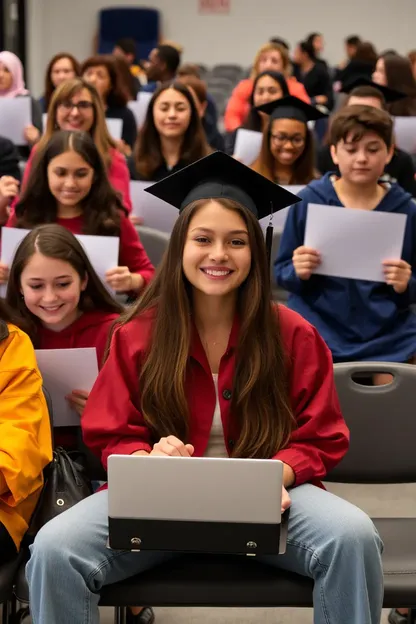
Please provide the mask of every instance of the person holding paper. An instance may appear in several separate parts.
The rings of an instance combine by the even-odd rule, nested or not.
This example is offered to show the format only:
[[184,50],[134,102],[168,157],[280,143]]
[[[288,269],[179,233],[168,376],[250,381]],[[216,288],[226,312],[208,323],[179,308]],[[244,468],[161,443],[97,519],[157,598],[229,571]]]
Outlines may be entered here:
[[[66,349],[96,347],[98,366],[102,364],[110,328],[123,310],[122,306],[116,302],[103,285],[93,268],[82,246],[73,234],[63,227],[54,223],[35,228],[23,240],[18,247],[10,271],[6,299],[8,304],[21,316],[24,321],[35,349]],[[89,393],[81,389],[74,389],[68,400],[81,416]],[[56,444],[69,446],[61,440]]]
[[[141,243],[137,232],[129,219],[118,195],[110,185],[102,158],[89,133],[77,131],[59,131],[54,133],[46,145],[38,154],[25,188],[15,208],[15,213],[8,219],[7,226],[31,229],[42,224],[55,222],[62,225],[75,234],[84,234],[119,237],[120,241],[119,265],[106,272],[106,284],[117,292],[127,292],[136,296],[152,278],[154,269]],[[7,267],[0,263],[0,282],[7,281]],[[2,180],[0,180],[0,193],[2,193]]]
[[[299,193],[302,203],[290,208],[274,268],[276,282],[291,293],[288,304],[316,327],[330,348],[335,362],[354,361],[377,361],[410,362],[416,353],[416,318],[409,306],[416,302],[416,205],[409,194],[397,186],[378,182],[393,153],[393,122],[387,112],[368,106],[352,105],[341,110],[332,120],[330,138],[332,157],[340,172],[339,177],[329,173]],[[309,203],[333,206],[333,210],[362,210],[407,215],[402,256],[385,258],[380,266],[381,282],[313,274],[320,263],[323,250],[307,248],[303,243]],[[330,236],[332,222],[328,221],[321,225]],[[371,254],[371,237],[368,238],[368,253]],[[349,244],[354,255],[354,239]],[[348,268],[348,257],[344,264]]]
[[144,124],[139,135],[134,154],[136,173],[136,179],[143,181],[157,181],[207,155],[211,150],[209,146],[191,93],[185,85],[179,82],[165,84],[158,88],[149,103]]
[[47,113],[52,96],[56,88],[64,82],[80,76],[80,66],[77,60],[73,55],[64,52],[56,54],[50,61],[47,67],[45,75],[45,87],[44,94],[39,100],[43,113]]
[[[130,212],[132,207],[130,195],[130,176],[125,157],[116,147],[115,143],[108,133],[102,101],[95,87],[80,78],[66,81],[56,88],[51,100],[45,132],[37,145],[33,148],[25,168],[23,179],[23,189],[29,176],[37,150],[42,150],[57,130],[82,131],[89,133],[93,140],[104,162],[109,181],[116,191],[121,194],[124,206]],[[0,197],[0,224],[4,224],[6,220],[8,202],[4,202]]]
[[[223,153],[216,152],[150,187],[150,192],[180,210],[161,269],[139,303],[116,325],[107,359],[92,390],[82,420],[84,440],[106,467],[109,454],[137,454],[149,456],[184,457],[192,470],[192,458],[201,456],[275,459],[283,462],[284,486],[278,495],[282,511],[291,508],[286,554],[265,559],[264,563],[314,578],[314,624],[379,624],[383,597],[382,542],[370,518],[358,508],[323,489],[319,480],[347,453],[349,435],[336,397],[331,354],[316,330],[292,310],[272,304],[268,253],[258,220],[297,201],[297,197]],[[34,624],[71,623],[98,624],[99,594],[102,586],[126,578],[164,562],[168,553],[115,552],[108,549],[108,496],[103,489],[45,525],[37,535],[26,571],[30,589],[31,616]]]
[[269,121],[263,132],[263,139],[260,154],[254,163],[252,168],[274,182],[285,185],[305,185],[319,176],[315,167],[315,145],[312,132],[308,127],[308,122],[328,117],[316,108],[291,95],[268,103],[258,107],[257,111],[270,116]]
[[42,379],[36,362],[34,350],[29,338],[20,327],[25,325],[16,312],[9,309],[4,300],[0,300],[0,563],[3,564],[15,558],[20,548],[21,542],[29,526],[30,520],[40,496],[44,482],[43,470],[52,459],[52,444],[49,414],[42,388]]

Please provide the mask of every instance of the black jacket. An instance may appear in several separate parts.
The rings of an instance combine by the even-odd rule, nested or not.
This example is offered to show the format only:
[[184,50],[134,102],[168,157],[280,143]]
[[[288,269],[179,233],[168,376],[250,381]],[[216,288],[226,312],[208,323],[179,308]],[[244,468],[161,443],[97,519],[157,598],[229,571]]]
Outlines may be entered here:
[[13,142],[3,137],[0,137],[0,177],[6,175],[11,176],[20,181],[21,179],[21,171],[19,165],[19,154],[17,149]]

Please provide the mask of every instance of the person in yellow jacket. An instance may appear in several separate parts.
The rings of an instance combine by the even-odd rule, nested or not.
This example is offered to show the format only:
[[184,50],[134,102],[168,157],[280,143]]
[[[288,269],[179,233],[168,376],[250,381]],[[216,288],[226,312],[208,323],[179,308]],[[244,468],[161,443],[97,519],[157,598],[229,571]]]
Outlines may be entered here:
[[52,441],[48,410],[42,390],[42,380],[36,361],[34,349],[28,336],[13,323],[13,313],[9,311],[4,302],[0,299],[0,565],[11,559],[18,552],[43,486],[43,469],[52,460]]

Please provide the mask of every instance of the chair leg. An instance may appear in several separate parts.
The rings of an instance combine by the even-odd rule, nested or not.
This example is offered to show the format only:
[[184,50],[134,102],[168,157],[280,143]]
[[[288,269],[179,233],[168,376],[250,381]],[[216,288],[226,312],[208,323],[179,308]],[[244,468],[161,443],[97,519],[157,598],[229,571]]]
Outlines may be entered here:
[[126,607],[121,607],[119,606],[114,608],[114,624],[126,624]]

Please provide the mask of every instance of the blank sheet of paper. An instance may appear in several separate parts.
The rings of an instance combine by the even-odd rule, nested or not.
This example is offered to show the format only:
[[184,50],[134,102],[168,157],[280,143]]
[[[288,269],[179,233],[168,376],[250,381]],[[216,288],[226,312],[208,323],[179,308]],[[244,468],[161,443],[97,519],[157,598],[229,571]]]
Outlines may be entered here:
[[76,389],[90,392],[98,374],[98,366],[96,350],[95,348],[35,350],[37,361],[42,377],[44,386],[51,396],[53,411],[53,422],[55,427],[66,426],[80,426],[80,418],[78,414],[69,404],[65,397]]
[[154,184],[154,182],[130,181],[130,193],[132,201],[132,214],[143,219],[143,225],[170,234],[177,219],[178,215],[178,210],[166,202],[154,196],[149,193],[145,192],[145,188]]
[[12,98],[0,97],[0,135],[12,141],[17,145],[23,145],[27,144],[24,134],[25,127],[32,124],[32,120],[31,101],[30,97],[22,96],[24,97],[16,97]]
[[384,281],[382,262],[387,259],[401,259],[407,215],[345,208],[341,207],[313,204],[308,204],[305,232],[304,245],[319,251],[322,261],[315,273],[324,275],[381,282]]
[[106,118],[106,122],[108,131],[113,140],[120,140],[122,135],[123,121],[122,119],[116,118]]
[[241,162],[248,166],[252,165],[259,155],[261,147],[263,135],[262,133],[246,129],[240,128],[237,131],[233,156]]
[[137,100],[129,101],[127,105],[132,111],[135,117],[138,128],[141,128],[145,120],[146,115],[149,103],[153,95],[152,93],[143,92],[138,94]]

